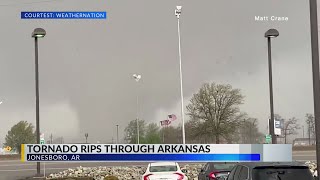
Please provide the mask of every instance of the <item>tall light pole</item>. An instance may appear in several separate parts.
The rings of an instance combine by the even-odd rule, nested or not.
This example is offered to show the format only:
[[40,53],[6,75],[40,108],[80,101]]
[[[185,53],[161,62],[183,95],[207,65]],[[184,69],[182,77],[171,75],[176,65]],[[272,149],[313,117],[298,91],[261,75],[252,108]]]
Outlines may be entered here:
[[[35,82],[36,100],[36,130],[37,144],[40,144],[40,126],[39,105],[39,80],[38,55],[38,38],[42,38],[46,35],[46,31],[44,29],[40,28],[36,28],[32,33],[32,38],[36,39],[35,40]],[[37,176],[40,176],[40,162],[37,162]]]
[[182,127],[182,134],[183,144],[185,144],[185,127],[184,114],[184,110],[183,87],[182,67],[181,54],[181,44],[180,27],[180,18],[182,6],[176,6],[175,13],[176,16],[178,21],[177,20],[178,30],[178,35],[179,55],[180,79],[180,85],[181,105],[181,109]]
[[269,75],[269,82],[270,100],[270,111],[271,117],[269,123],[269,132],[272,137],[272,144],[277,144],[277,138],[274,131],[274,114],[273,97],[273,90],[272,73],[272,69],[271,44],[271,38],[274,38],[279,36],[279,32],[275,29],[269,29],[265,34],[266,39],[267,37],[268,43],[268,57]]
[[[311,39],[312,61],[313,86],[314,102],[314,114],[315,122],[316,142],[316,146],[317,164],[318,164],[317,169],[318,175],[320,171],[320,165],[319,167],[320,159],[320,107],[320,92],[319,61],[319,57],[318,36],[318,30],[317,9],[317,1],[315,0],[309,0],[310,12]],[[320,176],[318,176],[318,179],[320,179]]]
[[137,87],[136,102],[136,106],[137,110],[136,114],[137,116],[136,120],[137,130],[137,144],[140,144],[139,126],[139,87],[138,89],[139,85],[138,83],[141,78],[141,75],[134,74],[133,76],[135,80],[137,83]]
[[119,144],[119,136],[118,132],[119,128],[119,125],[116,125],[117,129],[117,144]]

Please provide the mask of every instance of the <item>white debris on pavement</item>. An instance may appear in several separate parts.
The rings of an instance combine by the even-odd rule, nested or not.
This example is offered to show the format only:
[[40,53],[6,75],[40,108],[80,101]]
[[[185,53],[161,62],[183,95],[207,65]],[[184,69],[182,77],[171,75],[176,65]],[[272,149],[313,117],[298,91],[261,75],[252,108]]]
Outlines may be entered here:
[[315,176],[317,176],[317,166],[316,162],[309,161],[308,160],[305,164],[309,166],[311,173]]
[[[146,167],[135,166],[125,167],[107,167],[103,166],[97,167],[81,167],[81,166],[75,169],[70,169],[54,174],[50,174],[48,178],[49,179],[59,178],[74,177],[91,177],[95,179],[96,180],[103,180],[105,177],[110,176],[115,176],[119,178],[119,180],[132,180],[141,179],[146,169]],[[187,173],[186,174],[189,180],[195,180],[199,179],[197,178],[199,171],[204,164],[188,164],[180,168],[187,169]],[[304,164],[308,165],[313,175],[317,175],[316,167],[317,169],[317,167],[315,162],[314,162],[309,161]]]

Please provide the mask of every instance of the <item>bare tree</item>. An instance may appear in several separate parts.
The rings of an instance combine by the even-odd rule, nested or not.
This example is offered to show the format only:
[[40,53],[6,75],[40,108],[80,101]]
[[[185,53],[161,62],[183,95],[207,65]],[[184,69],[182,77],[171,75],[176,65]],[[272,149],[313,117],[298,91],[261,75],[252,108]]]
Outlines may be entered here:
[[315,138],[315,119],[313,114],[306,114],[306,120],[307,128],[308,132],[309,144],[311,144],[311,138]]
[[205,144],[209,142],[206,141],[206,133],[202,133],[207,130],[201,131],[198,130],[201,128],[202,122],[198,119],[191,119],[185,123],[185,127],[186,141],[189,143],[201,143]]
[[238,126],[238,132],[234,135],[239,137],[238,143],[248,144],[252,144],[261,143],[263,140],[263,134],[259,131],[258,126],[258,121],[256,118],[244,117],[242,121],[240,121],[240,126]]
[[205,121],[204,120],[196,119],[191,119],[185,123],[186,139],[187,142],[196,144],[198,143],[207,144],[214,143],[215,138],[209,133],[208,134],[209,129],[206,125]]
[[239,121],[239,105],[242,104],[244,98],[241,94],[239,89],[233,89],[231,85],[221,85],[213,83],[205,83],[196,94],[194,94],[191,100],[189,105],[187,106],[188,114],[191,118],[200,122],[195,126],[199,133],[205,134],[211,138],[214,138],[215,143],[218,144],[220,143],[220,138],[224,136],[228,136],[228,134],[232,134]]
[[284,141],[285,145],[287,142],[287,137],[291,135],[294,135],[298,133],[297,130],[300,129],[299,123],[298,125],[297,122],[298,120],[294,117],[288,120],[284,120],[284,124],[283,131],[285,143]]
[[233,122],[234,122],[232,126],[225,127],[225,132],[229,132],[230,133],[225,133],[221,135],[227,143],[231,144],[232,143],[239,143],[241,140],[242,139],[240,135],[242,130],[243,126],[242,127],[244,121],[248,118],[246,113],[239,113],[233,117]]

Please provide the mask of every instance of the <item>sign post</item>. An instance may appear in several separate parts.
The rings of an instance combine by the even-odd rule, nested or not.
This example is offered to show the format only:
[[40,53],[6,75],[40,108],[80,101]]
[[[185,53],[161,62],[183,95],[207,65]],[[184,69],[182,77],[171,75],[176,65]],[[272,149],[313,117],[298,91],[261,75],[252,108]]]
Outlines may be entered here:
[[265,136],[265,140],[267,144],[270,144],[272,140],[272,136],[268,134]]
[[274,121],[274,126],[275,130],[274,128],[275,135],[280,136],[282,135],[281,130],[282,132],[283,121],[276,119]]
[[[40,144],[45,144],[45,141],[44,134],[43,132],[40,136]],[[45,162],[43,163],[44,165],[44,177],[46,177],[45,168]]]
[[40,144],[45,144],[45,142],[44,133],[41,133],[40,136]]

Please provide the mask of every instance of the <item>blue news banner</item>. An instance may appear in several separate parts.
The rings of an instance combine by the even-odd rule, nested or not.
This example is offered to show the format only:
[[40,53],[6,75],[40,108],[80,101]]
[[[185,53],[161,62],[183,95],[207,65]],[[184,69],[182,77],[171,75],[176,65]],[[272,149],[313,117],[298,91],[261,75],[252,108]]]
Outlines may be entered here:
[[233,162],[246,161],[244,162],[260,161],[260,154],[27,154],[27,161],[115,161],[119,162],[138,161],[180,161],[191,162],[189,161],[195,162],[216,161],[229,162]]
[[56,12],[51,12],[47,11],[45,12],[39,11],[35,12],[21,12],[21,19],[107,19],[107,12],[105,11],[89,11],[70,12],[66,11]]
[[270,162],[274,161],[279,162],[285,162],[292,161],[292,146],[279,144],[275,145],[255,144],[21,144],[21,161],[31,161],[35,162],[46,161],[98,161],[121,162],[140,162],[165,161],[188,162],[260,162]]

